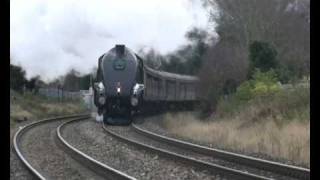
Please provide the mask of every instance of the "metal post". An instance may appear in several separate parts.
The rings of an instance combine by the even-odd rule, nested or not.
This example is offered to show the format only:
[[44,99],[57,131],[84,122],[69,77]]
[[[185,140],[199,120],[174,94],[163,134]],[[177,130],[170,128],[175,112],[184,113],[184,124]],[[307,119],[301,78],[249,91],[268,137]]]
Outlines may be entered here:
[[64,96],[63,98],[64,95],[63,86],[61,89],[61,95],[62,93],[61,98],[62,103],[63,101]]

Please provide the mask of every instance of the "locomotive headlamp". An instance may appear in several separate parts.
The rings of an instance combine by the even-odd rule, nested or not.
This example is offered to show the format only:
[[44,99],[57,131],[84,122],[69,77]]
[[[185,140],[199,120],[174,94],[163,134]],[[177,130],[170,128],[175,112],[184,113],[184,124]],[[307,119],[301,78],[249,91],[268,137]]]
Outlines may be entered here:
[[96,83],[94,84],[95,88],[98,92],[97,91],[98,95],[98,100],[99,104],[104,105],[106,101],[106,99],[104,95],[105,95],[105,88],[102,82],[98,82],[100,83]]
[[131,97],[131,105],[133,106],[137,106],[138,104],[138,98],[134,96],[135,97]]
[[101,92],[104,91],[105,88],[102,82],[97,82],[95,83],[94,84],[94,89]]
[[140,93],[144,88],[144,85],[142,84],[135,84],[135,86],[133,88],[133,94],[136,95]]
[[100,82],[99,85],[99,89],[100,91],[104,91],[105,88],[102,82]]
[[118,96],[121,92],[121,86],[120,82],[117,82],[116,89]]

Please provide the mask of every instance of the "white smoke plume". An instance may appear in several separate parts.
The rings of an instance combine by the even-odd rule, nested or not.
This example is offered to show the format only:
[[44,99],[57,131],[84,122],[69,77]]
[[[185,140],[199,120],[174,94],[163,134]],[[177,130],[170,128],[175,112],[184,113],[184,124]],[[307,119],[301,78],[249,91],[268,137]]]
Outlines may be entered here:
[[164,54],[174,50],[186,42],[185,33],[193,27],[207,28],[208,24],[208,19],[207,12],[202,6],[201,1],[183,0],[68,0],[10,0],[10,45],[11,63],[20,65],[26,70],[28,79],[35,75],[41,75],[43,80],[51,80],[56,77],[65,73],[73,67],[83,73],[88,73],[97,63],[98,57],[110,49],[116,44],[123,44],[135,51],[145,47],[153,48]]

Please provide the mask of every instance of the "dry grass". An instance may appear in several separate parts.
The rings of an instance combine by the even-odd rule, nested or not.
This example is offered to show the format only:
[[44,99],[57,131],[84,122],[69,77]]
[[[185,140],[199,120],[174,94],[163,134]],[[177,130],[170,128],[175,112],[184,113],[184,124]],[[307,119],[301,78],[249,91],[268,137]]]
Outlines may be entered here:
[[277,121],[269,117],[259,121],[253,122],[252,119],[247,120],[236,118],[228,120],[203,121],[199,121],[195,116],[190,113],[179,113],[176,115],[166,114],[163,123],[170,133],[174,134],[180,137],[204,143],[210,144],[216,147],[249,153],[260,153],[268,155],[274,158],[284,159],[309,168],[310,158],[310,121],[291,121],[285,124],[280,125]]
[[27,111],[20,107],[22,106],[19,105],[15,105],[11,107],[10,115],[12,119],[17,120],[22,120],[24,118],[31,119],[35,117],[31,114],[31,113]]
[[44,103],[40,105],[44,108],[45,108],[48,114],[69,114],[82,112],[80,111],[83,110],[77,103],[65,103],[63,104],[59,103]]
[[15,92],[11,92],[10,107],[10,126],[15,126],[17,121],[25,119],[30,120],[35,120],[50,117],[71,114],[82,113],[86,111],[85,105],[80,102],[61,102],[54,100],[45,99],[45,98],[29,94],[23,96]]
[[248,101],[239,101],[235,96],[231,96],[227,99],[221,99],[218,104],[216,113],[214,117],[207,118],[206,120],[201,120],[191,113],[180,113],[176,115],[167,114],[164,119],[164,126],[172,133],[181,137],[200,142],[212,144],[213,146],[246,153],[255,153],[264,154],[276,159],[286,160],[309,168],[310,160],[310,93],[309,86],[303,87],[297,86],[289,90],[282,90],[275,94],[263,97],[258,96],[253,98]]

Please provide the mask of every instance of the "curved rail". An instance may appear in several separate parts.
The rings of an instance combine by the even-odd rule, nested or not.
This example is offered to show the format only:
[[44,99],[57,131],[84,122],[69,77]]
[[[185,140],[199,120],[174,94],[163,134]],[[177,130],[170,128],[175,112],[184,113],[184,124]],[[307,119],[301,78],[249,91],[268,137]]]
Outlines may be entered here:
[[137,147],[145,149],[167,157],[182,161],[191,165],[202,168],[205,168],[211,171],[215,171],[215,172],[229,176],[235,179],[243,179],[247,180],[252,179],[258,179],[269,180],[270,178],[253,174],[241,171],[226,167],[216,164],[210,163],[192,158],[172,152],[141,143],[130,139],[128,139],[123,136],[108,130],[105,126],[103,122],[103,129],[108,133],[114,137],[115,137],[127,143],[129,143]]
[[23,155],[20,150],[19,143],[23,134],[28,130],[40,124],[47,123],[45,122],[52,121],[66,119],[70,118],[74,118],[78,117],[81,118],[85,117],[89,117],[89,115],[87,114],[82,114],[80,115],[62,116],[57,117],[53,118],[46,119],[31,123],[19,129],[15,134],[13,140],[13,144],[15,151],[20,159],[23,163],[31,172],[34,176],[40,179],[44,180],[45,178],[27,161]]
[[135,180],[135,178],[128,175],[107,165],[100,162],[96,160],[84,153],[80,151],[71,145],[62,137],[61,132],[61,128],[62,130],[66,124],[72,123],[79,120],[80,119],[76,119],[64,123],[60,125],[57,129],[57,134],[58,138],[63,145],[70,153],[70,155],[80,161],[89,168],[93,170],[95,172],[109,179],[130,180]]
[[304,179],[310,179],[310,170],[305,168],[289,165],[284,164],[276,162],[243,155],[222,150],[207,147],[180,140],[172,138],[157,134],[141,128],[134,124],[132,124],[133,129],[137,132],[143,135],[151,138],[155,140],[183,148],[193,150],[193,151],[207,155],[213,156],[230,161],[243,164],[249,166],[269,171],[274,172],[287,176]]

